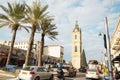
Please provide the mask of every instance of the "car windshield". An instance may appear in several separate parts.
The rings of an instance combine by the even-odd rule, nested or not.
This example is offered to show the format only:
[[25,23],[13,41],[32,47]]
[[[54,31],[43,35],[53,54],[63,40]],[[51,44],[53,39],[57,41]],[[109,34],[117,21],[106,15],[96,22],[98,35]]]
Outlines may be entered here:
[[34,67],[24,67],[23,70],[32,71],[33,71]]

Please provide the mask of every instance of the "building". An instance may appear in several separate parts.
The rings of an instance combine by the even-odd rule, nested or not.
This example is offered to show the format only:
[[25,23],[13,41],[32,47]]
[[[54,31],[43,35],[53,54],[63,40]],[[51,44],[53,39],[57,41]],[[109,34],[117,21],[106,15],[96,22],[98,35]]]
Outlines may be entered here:
[[111,53],[112,57],[111,55],[113,64],[114,65],[120,70],[120,16],[119,14],[117,25],[116,23],[115,29],[112,36],[111,43]]
[[[42,61],[45,62],[49,60],[52,61],[57,61],[55,62],[60,61],[62,62],[63,60],[63,47],[58,45],[48,45],[44,47],[44,51],[42,57],[43,58]],[[32,55],[31,53],[32,59],[32,60],[36,62],[35,64],[37,64],[38,55],[40,52],[40,46],[41,42],[39,41],[34,41],[32,48],[32,53],[31,51]],[[20,42],[15,42],[14,45],[14,49],[17,49],[26,51],[25,54],[28,52],[27,51],[28,45],[28,41],[18,41]],[[8,46],[9,47],[11,43],[10,41],[0,41],[0,44],[6,46]],[[27,55],[24,55],[24,57],[25,56]],[[7,52],[8,54],[8,51]]]
[[53,60],[57,60],[55,61],[60,60],[58,61],[63,62],[63,57],[64,53],[62,52],[64,52],[64,48],[62,46],[56,45],[46,45],[44,48],[44,55],[46,55],[52,58],[50,59]]
[[[10,58],[10,64],[21,66],[24,64],[25,57],[26,51],[26,50],[15,48],[14,48]],[[6,45],[0,44],[0,67],[2,67],[6,65],[6,63],[9,51],[10,47]]]
[[81,28],[80,30],[77,20],[76,23],[72,33],[72,64],[75,68],[79,69],[81,66],[81,60],[82,46],[82,37]]

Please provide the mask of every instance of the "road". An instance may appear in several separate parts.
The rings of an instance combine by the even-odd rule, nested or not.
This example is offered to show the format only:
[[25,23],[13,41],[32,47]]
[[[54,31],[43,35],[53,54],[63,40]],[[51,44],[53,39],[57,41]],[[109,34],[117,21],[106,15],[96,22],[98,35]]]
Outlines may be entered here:
[[[76,77],[66,77],[65,76],[66,80],[87,80],[85,78],[85,74],[83,73],[77,73]],[[12,76],[4,75],[0,74],[0,80],[17,80],[16,77]]]

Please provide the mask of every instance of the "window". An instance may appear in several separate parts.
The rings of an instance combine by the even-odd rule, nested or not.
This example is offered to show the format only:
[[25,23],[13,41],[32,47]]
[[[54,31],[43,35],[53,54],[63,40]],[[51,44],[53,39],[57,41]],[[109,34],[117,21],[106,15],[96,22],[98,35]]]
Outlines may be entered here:
[[38,71],[39,72],[43,72],[43,69],[42,68],[38,68],[37,72]]
[[77,46],[75,44],[75,52],[77,52]]
[[75,39],[77,39],[77,35],[75,33]]

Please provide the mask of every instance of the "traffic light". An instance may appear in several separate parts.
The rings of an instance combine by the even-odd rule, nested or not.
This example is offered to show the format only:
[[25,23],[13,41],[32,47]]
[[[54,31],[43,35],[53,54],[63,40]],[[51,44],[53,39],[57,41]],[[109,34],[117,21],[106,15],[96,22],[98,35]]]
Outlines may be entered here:
[[107,50],[107,45],[106,36],[105,33],[103,39],[104,37],[104,46]]

